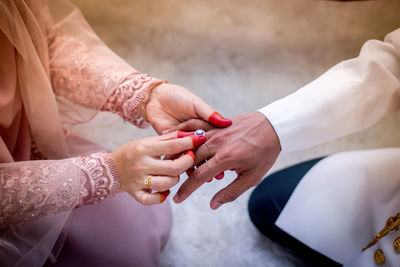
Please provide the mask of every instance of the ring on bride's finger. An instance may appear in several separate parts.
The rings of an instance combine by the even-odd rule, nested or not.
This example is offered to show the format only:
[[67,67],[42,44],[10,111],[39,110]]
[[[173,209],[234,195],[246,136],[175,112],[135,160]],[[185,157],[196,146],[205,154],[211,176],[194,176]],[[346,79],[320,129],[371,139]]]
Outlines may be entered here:
[[195,135],[201,135],[205,136],[205,131],[202,129],[197,129],[194,134]]
[[152,176],[147,176],[144,180],[144,184],[146,188],[146,189],[150,189],[151,184],[151,180]]

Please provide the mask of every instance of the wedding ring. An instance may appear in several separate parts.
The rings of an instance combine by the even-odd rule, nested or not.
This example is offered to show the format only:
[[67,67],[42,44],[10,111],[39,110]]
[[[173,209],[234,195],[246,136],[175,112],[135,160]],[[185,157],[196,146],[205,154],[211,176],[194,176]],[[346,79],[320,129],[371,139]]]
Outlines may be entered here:
[[151,183],[151,177],[153,176],[147,176],[144,180],[144,184],[146,188],[146,189],[150,189]]
[[201,135],[205,136],[205,131],[202,129],[197,129],[194,134],[194,135],[198,136],[196,135]]

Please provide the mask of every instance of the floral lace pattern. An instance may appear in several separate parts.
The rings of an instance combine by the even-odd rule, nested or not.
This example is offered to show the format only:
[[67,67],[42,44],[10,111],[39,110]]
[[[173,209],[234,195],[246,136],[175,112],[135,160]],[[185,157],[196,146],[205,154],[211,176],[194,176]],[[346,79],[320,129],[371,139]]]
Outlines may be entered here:
[[100,202],[108,197],[115,195],[119,191],[120,187],[117,170],[113,158],[107,153],[96,153],[86,157],[81,157],[80,161],[81,169],[81,184],[83,185],[80,192],[81,198],[80,205],[95,204]]
[[94,109],[99,109],[111,93],[120,83],[127,76],[134,71],[129,65],[125,64],[112,52],[104,47],[100,51],[97,49],[88,49],[84,43],[58,32],[50,35],[49,40],[50,75],[51,75],[52,87],[56,94],[64,97],[74,103],[82,106]]
[[102,109],[118,114],[126,120],[139,127],[143,127],[147,126],[147,125],[144,119],[144,108],[140,106],[145,103],[153,87],[165,82],[151,77],[146,74],[138,73],[133,73],[126,78],[110,96],[105,104]]
[[58,32],[50,35],[49,40],[50,74],[51,74],[52,86],[56,94],[65,98],[74,103],[84,107],[117,113],[126,120],[140,127],[147,126],[144,121],[140,106],[148,97],[152,88],[164,82],[136,71],[106,47],[88,49],[85,44],[73,38]]
[[0,165],[0,225],[6,225],[19,223],[35,219],[44,216],[48,216],[59,212],[71,210],[79,205],[94,204],[114,195],[119,189],[119,182],[118,175],[114,161],[108,153],[96,153],[85,157],[80,157],[63,160],[30,161],[26,162],[4,163]]

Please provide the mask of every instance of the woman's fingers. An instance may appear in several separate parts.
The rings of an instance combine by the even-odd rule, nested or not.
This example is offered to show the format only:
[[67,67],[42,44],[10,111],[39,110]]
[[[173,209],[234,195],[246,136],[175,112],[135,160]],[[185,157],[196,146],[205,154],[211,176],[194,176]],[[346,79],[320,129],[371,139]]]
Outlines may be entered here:
[[213,125],[219,127],[227,127],[231,125],[232,121],[223,117],[207,104],[200,98],[196,98],[196,101],[194,102],[194,106],[196,113],[197,114],[205,121],[209,122]]
[[155,137],[157,141],[161,141],[170,140],[178,138],[182,138],[188,136],[194,135],[194,131],[175,131],[171,132],[158,136]]
[[149,176],[145,178],[144,188],[145,187],[146,189],[150,189],[161,192],[166,191],[177,184],[179,181],[179,176],[172,177],[170,176]]
[[131,193],[131,195],[140,203],[144,205],[152,205],[159,204],[165,201],[165,200],[171,192],[169,190],[162,192],[155,192],[153,193],[148,190],[138,190]]
[[191,135],[193,136],[188,136],[186,137],[162,141],[153,143],[152,146],[150,154],[152,156],[168,155],[175,154],[194,148],[198,147],[199,146],[206,141],[205,137],[201,135]]
[[217,152],[212,149],[212,146],[207,145],[210,143],[206,142],[205,144],[201,146],[196,150],[195,157],[195,163],[194,163],[196,166],[208,159],[214,156],[215,152]]
[[167,154],[163,160],[174,160],[178,158],[180,158],[178,157],[182,154],[181,153],[177,153],[179,154],[168,155]]
[[174,202],[179,203],[183,201],[188,197],[195,191],[204,183],[208,181],[222,172],[227,168],[215,160],[215,156],[196,169],[190,176],[181,186],[174,197]]
[[208,122],[209,122],[214,125],[218,127],[227,127],[231,125],[232,125],[232,121],[223,117],[223,116],[216,112],[213,112],[208,118]]
[[170,127],[169,129],[164,131],[163,133],[166,133],[171,132],[176,130],[181,131],[193,131],[198,129],[202,129],[206,131],[210,130],[214,128],[215,127],[206,121],[199,119],[191,119],[189,120],[188,120],[175,126]]
[[194,157],[194,153],[192,150],[188,150],[182,155],[177,159],[173,160],[156,160],[154,159],[151,170],[154,175],[155,175],[178,176],[193,166],[195,155]]

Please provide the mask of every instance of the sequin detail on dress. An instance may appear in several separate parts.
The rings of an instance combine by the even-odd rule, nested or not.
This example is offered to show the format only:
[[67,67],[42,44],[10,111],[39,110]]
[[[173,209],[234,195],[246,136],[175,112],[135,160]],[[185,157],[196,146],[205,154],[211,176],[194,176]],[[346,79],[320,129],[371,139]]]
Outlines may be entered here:
[[119,191],[119,182],[118,175],[115,164],[109,153],[95,153],[85,157],[80,157],[63,160],[52,160],[6,163],[0,164],[0,226],[19,223],[36,219],[43,216],[47,216],[72,209],[79,205],[93,204],[112,196]]
[[144,120],[140,105],[144,103],[148,98],[152,88],[164,82],[163,81],[138,72],[118,57],[111,51],[103,46],[102,49],[88,49],[85,44],[73,38],[58,32],[50,35],[49,41],[50,71],[53,89],[58,96],[61,96],[76,104],[93,109],[113,112],[118,114],[124,119],[140,127],[146,127],[147,125]]

